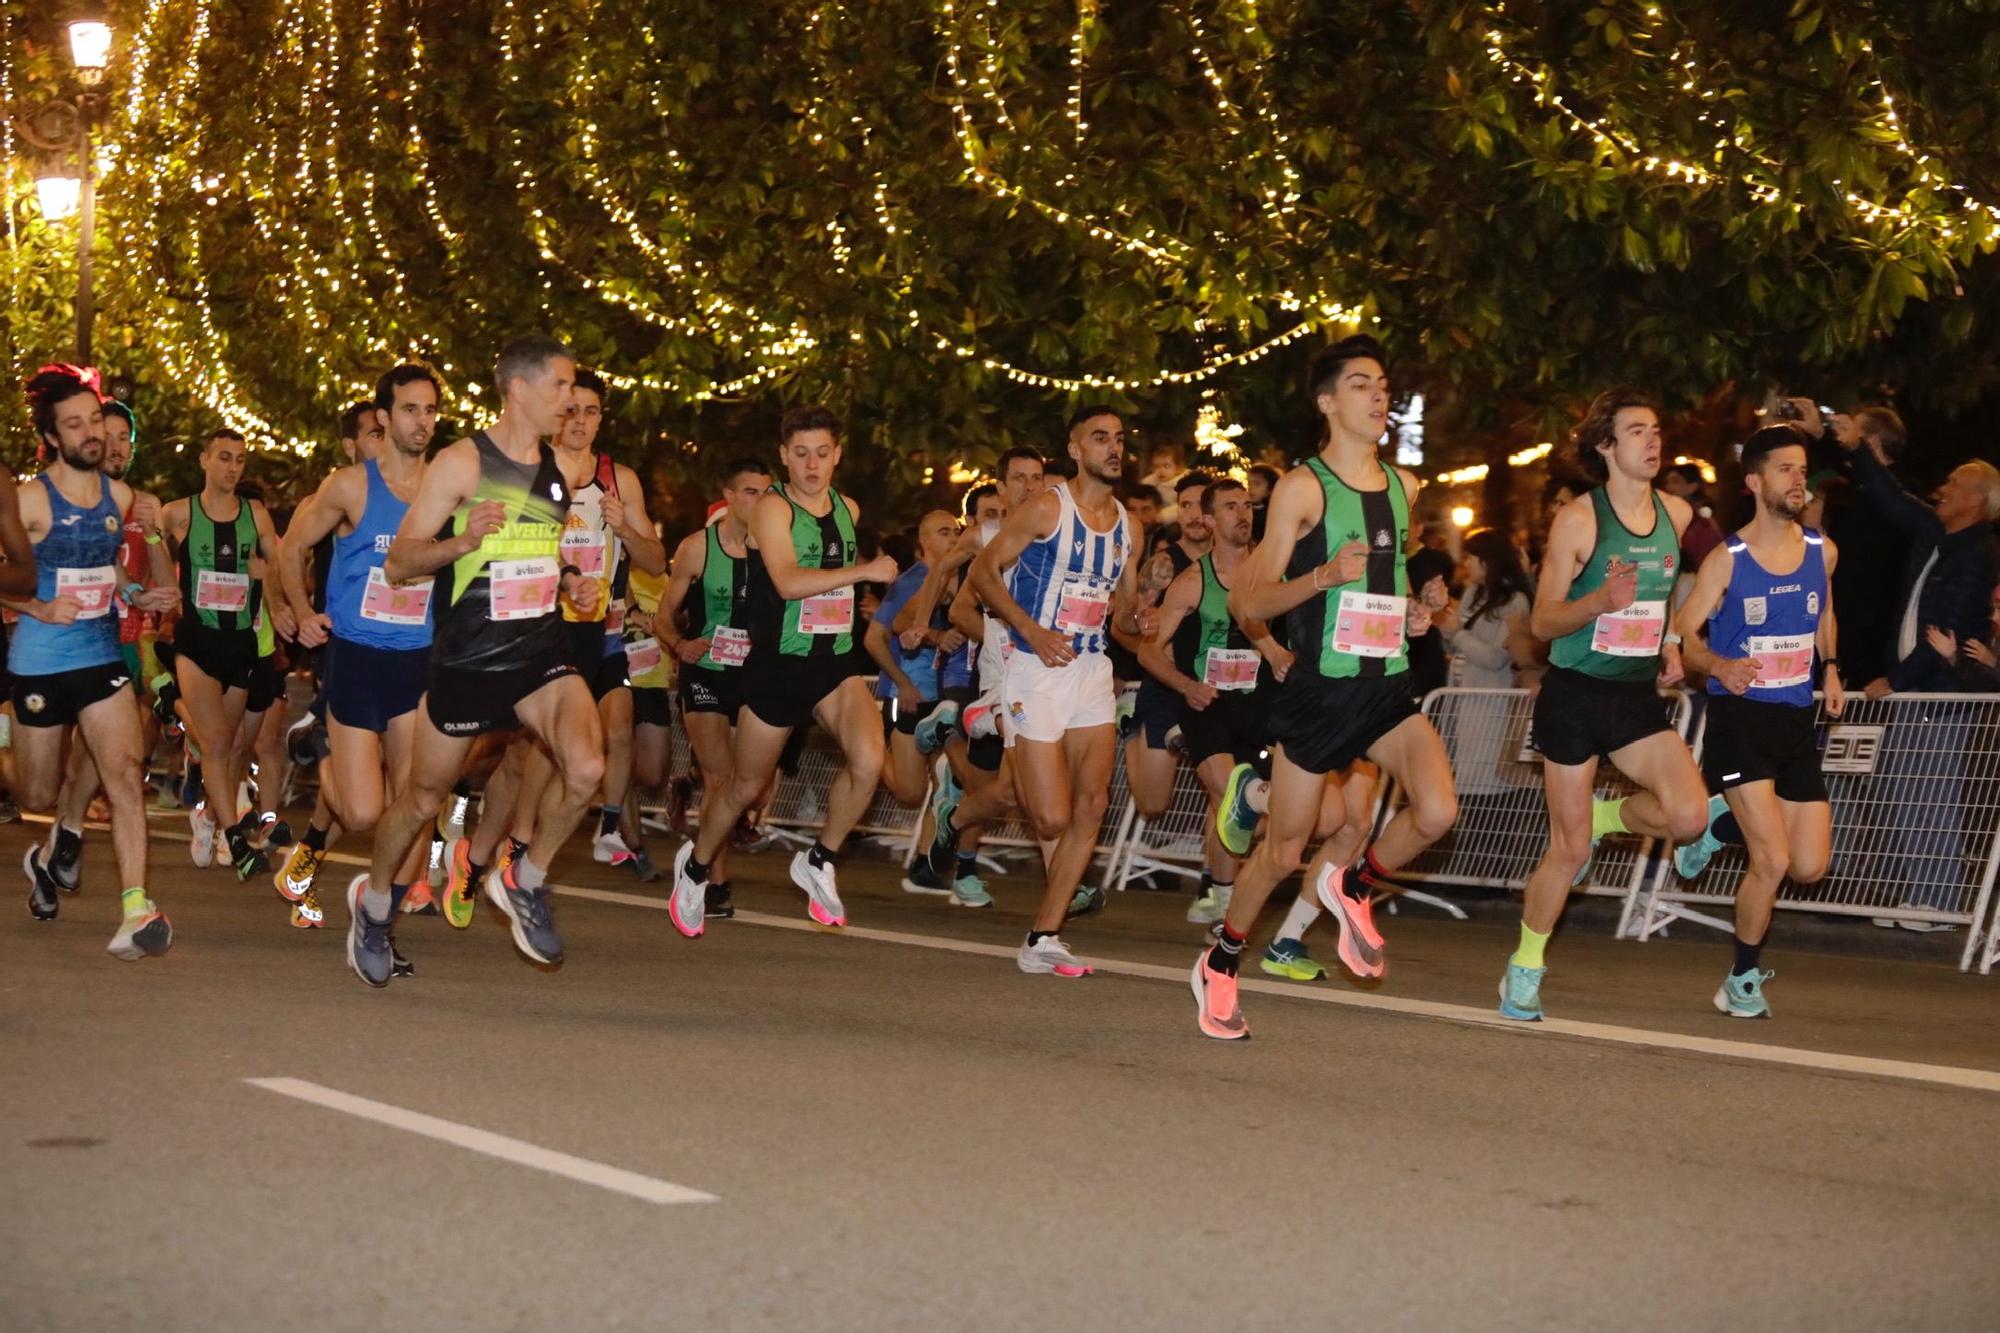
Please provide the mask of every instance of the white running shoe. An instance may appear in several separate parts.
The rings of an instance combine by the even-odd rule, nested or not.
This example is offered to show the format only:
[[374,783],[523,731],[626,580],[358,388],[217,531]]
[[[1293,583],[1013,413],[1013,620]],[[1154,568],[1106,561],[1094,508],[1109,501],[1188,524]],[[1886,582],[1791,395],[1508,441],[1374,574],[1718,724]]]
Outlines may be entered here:
[[822,926],[842,927],[847,924],[846,914],[838,894],[835,870],[831,864],[824,867],[813,867],[808,851],[799,851],[790,864],[790,876],[794,883],[807,893],[809,900],[808,910],[810,918]]
[[438,833],[446,843],[464,837],[471,798],[453,793],[444,813],[438,824]]
[[194,866],[207,869],[212,864],[217,831],[215,822],[209,816],[204,803],[198,803],[190,813],[189,818],[192,832],[190,851]]
[[1023,943],[1017,955],[1017,965],[1022,972],[1033,975],[1054,975],[1067,978],[1076,978],[1091,975],[1094,971],[1089,965],[1076,958],[1056,935],[1046,935],[1034,944]]
[[616,866],[622,865],[634,859],[634,852],[625,842],[617,830],[598,835],[593,842],[593,860],[598,863]]
[[1186,919],[1190,924],[1211,925],[1224,919],[1227,913],[1233,885],[1211,885],[1209,889],[1191,904],[1186,914]]
[[669,902],[670,919],[676,930],[686,938],[696,938],[704,933],[705,927],[707,885],[689,876],[687,868],[694,849],[693,840],[686,840],[678,850],[673,861],[673,885]]

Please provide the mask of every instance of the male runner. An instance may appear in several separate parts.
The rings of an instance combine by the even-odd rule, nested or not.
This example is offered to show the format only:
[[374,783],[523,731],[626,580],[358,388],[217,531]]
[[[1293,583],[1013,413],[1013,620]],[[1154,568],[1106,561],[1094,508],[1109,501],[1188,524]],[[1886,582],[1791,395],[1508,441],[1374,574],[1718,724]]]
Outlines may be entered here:
[[[1169,735],[1181,721],[1182,701],[1171,686],[1143,666],[1144,655],[1137,639],[1125,645],[1141,664],[1133,714],[1134,727],[1125,744],[1126,777],[1136,812],[1151,823],[1161,818],[1170,806],[1181,756],[1169,746]],[[1142,590],[1155,604],[1175,578],[1209,554],[1213,541],[1210,521],[1201,504],[1211,477],[1206,471],[1194,470],[1182,474],[1172,483],[1179,536],[1164,545],[1142,570]],[[1204,873],[1198,900],[1208,898],[1212,880]],[[1221,917],[1219,909],[1205,919],[1210,922]]]
[[[136,504],[131,488],[99,471],[106,438],[97,391],[71,373],[53,370],[39,373],[28,386],[34,426],[52,461],[18,497],[18,522],[33,550],[22,549],[11,501],[0,505],[0,545],[10,561],[2,594],[21,614],[7,653],[16,723],[13,745],[19,780],[17,798],[25,809],[48,810],[54,805],[63,771],[63,749],[72,728],[91,751],[110,806],[112,838],[123,889],[121,924],[106,949],[126,961],[164,953],[172,942],[171,923],[146,894],[146,838],[139,710],[120,651],[111,607],[119,598],[144,610],[163,610],[174,604],[171,586],[147,591],[122,579],[117,563],[128,509],[156,537],[157,504]],[[66,830],[60,820],[53,822],[47,844],[31,846],[23,857],[31,914],[40,921],[56,917],[58,882],[48,867],[59,848],[74,868],[76,848],[62,848]],[[80,833],[66,831],[79,848]],[[32,575],[33,589],[20,587]]]
[[748,549],[751,638],[728,784],[706,798],[699,833],[677,852],[670,916],[677,930],[691,939],[703,933],[710,869],[741,815],[761,794],[794,730],[815,719],[841,746],[844,764],[827,793],[825,819],[815,845],[792,858],[790,877],[808,895],[810,919],[825,927],[845,926],[847,918],[837,890],[835,863],[847,835],[870,804],[883,764],[884,746],[876,710],[855,670],[856,584],[891,582],[897,575],[895,560],[885,554],[861,564],[855,536],[860,508],[831,486],[841,455],[839,419],[824,407],[797,407],[781,422],[781,455],[789,477],[759,498],[750,517]]
[[[703,783],[702,825],[706,827],[711,810],[729,784],[733,766],[732,750],[742,697],[743,668],[750,654],[749,564],[748,553],[749,524],[760,498],[772,487],[771,473],[761,462],[745,458],[730,462],[723,477],[723,508],[715,519],[682,540],[676,550],[670,578],[654,621],[656,637],[678,661],[681,719]],[[733,916],[728,870],[729,840],[723,839],[709,866],[704,915]],[[680,614],[685,605],[691,632],[683,633]],[[698,599],[689,605],[690,592],[698,589]]]
[[[1406,689],[1409,626],[1429,623],[1425,601],[1411,598],[1405,565],[1410,509],[1421,483],[1406,470],[1382,464],[1378,447],[1386,422],[1390,390],[1379,342],[1357,334],[1320,352],[1308,382],[1326,434],[1318,454],[1280,480],[1272,496],[1265,539],[1240,566],[1226,606],[1237,619],[1267,622],[1284,614],[1295,658],[1278,688],[1270,719],[1275,748],[1265,802],[1267,835],[1240,870],[1227,914],[1190,973],[1202,1033],[1222,1040],[1249,1036],[1236,998],[1241,949],[1273,887],[1300,866],[1308,840],[1345,811],[1346,783],[1337,773],[1366,757],[1399,780],[1410,799],[1356,863],[1332,859],[1332,844],[1310,886],[1340,927],[1339,956],[1357,976],[1381,976],[1384,943],[1372,920],[1372,897],[1393,872],[1451,829],[1458,809],[1445,747]],[[1248,784],[1239,778],[1228,784],[1227,803],[1234,808]],[[1241,829],[1255,824],[1255,815],[1232,809],[1227,817]]]
[[[1551,642],[1550,667],[1534,703],[1533,739],[1543,758],[1551,844],[1526,883],[1520,944],[1500,984],[1500,1013],[1515,1020],[1538,1021],[1543,1015],[1538,991],[1545,973],[1544,951],[1572,887],[1582,877],[1596,839],[1625,831],[1678,842],[1698,837],[1706,823],[1706,793],[1685,742],[1671,727],[1659,691],[1681,680],[1680,636],[1668,626],[1668,608],[1677,572],[1680,534],[1693,515],[1686,501],[1653,490],[1662,455],[1658,412],[1645,392],[1627,385],[1598,394],[1575,435],[1578,463],[1598,485],[1560,509],[1552,525],[1530,621],[1535,636]],[[1604,757],[1643,790],[1625,801],[1593,802],[1596,768]]]
[[923,514],[917,529],[918,560],[896,578],[882,598],[863,638],[866,649],[878,668],[878,694],[885,702],[890,725],[889,752],[882,781],[896,799],[906,805],[918,805],[926,795],[926,763],[915,734],[918,724],[940,701],[942,658],[962,648],[966,636],[947,624],[939,626],[934,597],[932,617],[899,631],[893,629],[902,611],[929,578],[930,570],[947,566],[960,534],[955,515],[940,509]]
[[[434,580],[427,577],[392,585],[382,573],[388,550],[418,488],[426,451],[436,427],[440,386],[430,369],[407,363],[385,373],[377,383],[376,410],[387,425],[387,445],[378,455],[334,471],[295,515],[281,547],[281,585],[299,624],[299,643],[309,648],[321,647],[329,752],[321,768],[321,785],[333,816],[346,831],[374,828],[387,804],[406,785],[418,706],[427,680]],[[324,611],[316,611],[305,589],[306,560],[331,535],[334,549],[325,580]],[[390,885],[391,900],[398,909],[421,867],[418,846]],[[309,890],[279,876],[278,893],[296,902]]]
[[[224,834],[231,859],[241,873],[263,854],[249,842],[255,816],[238,810],[239,777],[235,744],[260,662],[256,617],[266,601],[267,583],[278,554],[277,537],[263,502],[236,495],[249,453],[243,435],[223,427],[210,432],[199,457],[205,481],[199,494],[167,504],[161,524],[179,565],[182,612],[174,636],[176,685],[201,757],[204,797],[190,814],[192,859],[199,868],[211,865],[218,827]],[[289,606],[272,597],[275,627],[288,638],[295,633]],[[254,578],[250,562],[259,556],[266,564],[266,580]]]
[[[643,883],[661,878],[645,842],[641,811],[646,793],[657,793],[669,785],[672,730],[672,673],[665,649],[655,634],[654,624],[667,584],[666,570],[656,574],[632,565],[628,582],[624,642],[633,709],[633,729],[631,779],[619,830],[632,855],[631,869]],[[663,535],[657,518],[652,524],[656,540]]]
[[[1787,424],[1761,428],[1744,444],[1740,467],[1757,508],[1751,522],[1709,553],[1676,620],[1687,665],[1707,675],[1709,699],[1702,770],[1712,791],[1708,818],[1714,823],[1725,804],[1748,848],[1749,864],[1736,892],[1735,959],[1713,1001],[1730,1018],[1768,1018],[1771,1012],[1763,988],[1773,973],[1758,966],[1781,880],[1811,885],[1825,876],[1831,856],[1831,809],[1814,735],[1813,660],[1821,658],[1827,715],[1838,719],[1845,706],[1836,657],[1837,634],[1830,583],[1838,555],[1833,543],[1798,521],[1809,500],[1807,439],[1798,427]],[[1707,832],[1691,850],[1711,851],[1721,843]],[[1676,868],[1700,870],[1677,853]]]
[[[1114,493],[1122,474],[1125,434],[1120,414],[1106,407],[1083,407],[1070,417],[1067,450],[1077,466],[1075,478],[1042,491],[1013,512],[972,563],[969,580],[991,615],[1006,625],[1012,645],[1004,666],[1002,725],[1022,806],[1041,845],[1045,876],[1044,897],[1016,960],[1021,972],[1075,978],[1093,970],[1070,952],[1058,935],[1096,844],[1115,757],[1115,691],[1107,648],[1113,623],[1143,634],[1139,613],[1139,530]],[[939,815],[937,839],[947,847],[956,846],[951,810]]]
[[503,407],[491,426],[438,452],[430,461],[384,559],[381,576],[392,586],[434,575],[432,652],[423,706],[417,710],[408,783],[384,811],[376,833],[370,870],[349,885],[348,961],[365,983],[386,986],[394,963],[389,936],[395,878],[461,775],[476,735],[523,726],[550,750],[561,778],[543,795],[534,841],[521,858],[484,876],[484,894],[507,916],[516,948],[533,962],[554,966],[563,959],[545,888],[546,871],[600,784],[604,767],[602,729],[587,685],[577,675],[556,601],[563,593],[585,612],[594,607],[601,583],[561,560],[560,542],[571,497],[553,453],[542,440],[560,431],[570,404],[575,365],[568,348],[551,337],[532,335],[509,342],[497,359],[494,379]]

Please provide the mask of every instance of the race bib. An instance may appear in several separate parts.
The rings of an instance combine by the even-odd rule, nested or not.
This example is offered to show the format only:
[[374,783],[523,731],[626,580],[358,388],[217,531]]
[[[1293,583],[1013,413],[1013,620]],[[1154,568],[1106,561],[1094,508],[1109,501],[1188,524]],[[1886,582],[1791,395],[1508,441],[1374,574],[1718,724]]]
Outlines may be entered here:
[[1260,655],[1251,649],[1210,648],[1204,663],[1203,682],[1218,690],[1248,691],[1255,688],[1260,668]]
[[560,540],[560,548],[563,562],[572,565],[585,575],[600,576],[605,568],[607,548],[606,536],[599,530],[580,528],[566,528]]
[[624,627],[626,616],[626,606],[623,599],[614,599],[607,610],[605,622],[607,637],[619,634]]
[[1378,595],[1350,589],[1341,592],[1331,643],[1335,651],[1354,656],[1373,658],[1393,658],[1403,647],[1409,600],[1405,597]]
[[433,578],[425,578],[402,585],[390,584],[379,567],[370,567],[359,611],[363,619],[391,625],[412,626],[427,624],[433,587]]
[[79,605],[78,620],[101,618],[108,614],[113,603],[119,580],[116,568],[111,565],[92,568],[58,568],[55,595],[72,597]]
[[222,612],[240,612],[247,606],[251,581],[249,574],[206,570],[199,570],[196,577],[195,604],[198,610]]
[[851,585],[803,599],[800,604],[799,627],[801,632],[813,635],[830,635],[850,633],[854,618],[854,590]]
[[1110,588],[1092,579],[1065,579],[1060,589],[1054,629],[1067,633],[1094,633],[1103,630],[1109,615]]
[[1752,683],[1752,688],[1767,689],[1784,689],[1810,682],[1814,649],[1812,636],[1750,636],[1748,653],[1762,665],[1759,673]]
[[1601,654],[1620,657],[1655,657],[1660,653],[1666,627],[1667,601],[1636,602],[1624,610],[1605,613],[1595,618],[1591,648]]
[[629,677],[638,678],[657,670],[663,661],[662,648],[656,638],[646,637],[628,642],[625,646]]
[[746,630],[730,627],[721,627],[715,631],[710,641],[709,656],[717,666],[731,668],[741,666],[748,658],[751,646],[751,637]]
[[560,567],[555,557],[545,556],[528,559],[491,562],[487,568],[489,583],[489,618],[495,621],[511,621],[539,618],[554,610],[561,577]]

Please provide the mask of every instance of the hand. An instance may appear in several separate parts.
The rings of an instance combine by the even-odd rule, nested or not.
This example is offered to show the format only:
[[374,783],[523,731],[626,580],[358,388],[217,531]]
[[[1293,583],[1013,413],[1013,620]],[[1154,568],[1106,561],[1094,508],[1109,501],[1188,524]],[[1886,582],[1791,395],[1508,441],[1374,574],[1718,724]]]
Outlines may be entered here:
[[1669,644],[1664,647],[1661,654],[1661,668],[1656,679],[1659,687],[1666,688],[1679,684],[1685,677],[1684,665],[1678,645]]
[[142,493],[136,495],[127,516],[129,522],[136,523],[145,533],[154,533],[159,530],[160,508],[158,500],[150,494]]
[[1994,650],[1979,640],[1966,640],[1963,646],[1965,654],[1969,659],[1989,669],[1993,669],[2000,665],[2000,657],[1996,657]]
[[602,598],[603,587],[596,578],[578,573],[562,575],[562,592],[578,615],[588,618],[595,612]]
[[1792,396],[1786,400],[1796,412],[1796,420],[1791,423],[1797,425],[1811,437],[1818,438],[1824,433],[1822,415],[1818,406],[1812,399],[1800,396]]
[[1434,612],[1445,607],[1450,600],[1450,596],[1442,575],[1435,575],[1423,585],[1419,595],[1425,606]]
[[945,654],[950,654],[959,650],[966,642],[966,636],[960,631],[956,629],[948,629],[941,634],[937,642],[938,649]]
[[1148,562],[1141,581],[1141,591],[1148,595],[1157,593],[1169,586],[1174,578],[1174,570],[1171,558],[1163,551]]
[[600,502],[600,513],[605,524],[612,532],[623,535],[627,532],[627,511],[622,499],[614,492],[606,492]]
[[1863,691],[1864,697],[1870,700],[1877,700],[1887,697],[1893,693],[1893,689],[1886,677],[1878,677],[1867,684]]
[[1037,624],[1030,626],[1023,632],[1023,636],[1040,661],[1046,666],[1053,668],[1064,666],[1075,658],[1075,654],[1069,637],[1047,627]]
[[1955,661],[1958,649],[1958,645],[1955,633],[1935,626],[1925,626],[1925,640],[1935,652],[1948,663]]
[[1463,626],[1462,616],[1463,610],[1461,602],[1451,602],[1433,614],[1431,622],[1434,626],[1446,634],[1456,634]]
[[298,621],[290,605],[282,601],[273,601],[268,608],[272,627],[279,637],[287,639],[295,639],[298,631]]
[[1149,605],[1135,608],[1133,615],[1134,632],[1138,638],[1150,639],[1157,633],[1159,617],[1158,608]]
[[1711,674],[1711,678],[1719,682],[1732,694],[1740,696],[1746,692],[1763,668],[1761,662],[1754,658],[1718,660]]
[[50,624],[69,625],[75,622],[81,610],[81,604],[74,596],[62,595],[51,600],[31,602],[26,611],[34,618]]
[[1282,683],[1285,679],[1295,659],[1294,653],[1270,640],[1265,640],[1266,647],[1260,644],[1260,652],[1272,669],[1274,678]]
[[883,554],[858,568],[856,583],[877,583],[884,584],[893,583],[899,575],[900,571],[893,557]]
[[463,534],[472,544],[475,549],[482,544],[485,538],[498,530],[506,522],[506,507],[501,501],[487,500],[474,504],[469,511]]
[[1198,681],[1191,681],[1189,688],[1183,691],[1183,696],[1189,708],[1195,711],[1205,710],[1218,696],[1218,692],[1212,685]]
[[705,637],[701,638],[683,638],[674,645],[672,650],[675,657],[683,664],[694,664],[709,652],[710,640]]
[[1606,611],[1615,612],[1629,608],[1636,599],[1637,565],[1614,558],[1608,563],[1604,583],[1598,592]]
[[1420,638],[1429,633],[1432,621],[1432,610],[1421,598],[1413,598],[1408,601],[1406,616],[1406,637],[1412,639]]
[[1829,666],[1824,672],[1823,687],[1825,713],[1828,717],[1838,719],[1843,715],[1845,704],[1845,690],[1836,667]]
[[1363,542],[1355,541],[1343,545],[1327,562],[1314,571],[1315,586],[1328,589],[1357,581],[1365,575],[1368,548]]
[[919,627],[904,631],[895,637],[903,652],[913,652],[922,646],[929,632],[926,628]]
[[947,569],[956,569],[969,563],[976,556],[983,545],[983,539],[979,528],[975,526],[962,531],[950,551],[944,563]]
[[298,619],[296,639],[299,644],[305,647],[318,647],[326,642],[330,634],[330,617],[323,613],[313,613]]
[[171,586],[146,589],[133,600],[132,605],[142,611],[167,613],[177,608],[180,600],[179,590]]

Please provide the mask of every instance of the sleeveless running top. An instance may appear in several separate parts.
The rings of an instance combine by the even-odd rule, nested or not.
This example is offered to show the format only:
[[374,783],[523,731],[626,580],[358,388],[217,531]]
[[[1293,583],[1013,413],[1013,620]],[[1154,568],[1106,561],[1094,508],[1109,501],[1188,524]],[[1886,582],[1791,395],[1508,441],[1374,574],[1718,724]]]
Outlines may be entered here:
[[710,669],[740,667],[747,658],[749,646],[748,590],[749,560],[731,556],[723,545],[720,521],[706,527],[704,567],[699,586],[700,618],[695,637],[709,639],[710,647],[696,665]]
[[607,634],[622,628],[625,584],[625,559],[622,543],[603,518],[602,501],[607,494],[615,494],[615,466],[609,454],[593,453],[593,475],[574,488],[561,542],[563,562],[573,565],[599,583],[599,599],[592,614],[578,614],[568,597],[562,598],[562,612],[565,622],[608,623]]
[[366,493],[363,510],[350,534],[333,536],[333,554],[327,581],[327,609],[334,635],[344,641],[384,650],[403,651],[426,648],[432,641],[430,609],[435,580],[427,577],[399,585],[389,584],[382,572],[387,551],[409,505],[397,497],[381,474],[376,460],[365,460]]
[[[1796,571],[1778,576],[1761,567],[1739,534],[1731,534],[1725,542],[1733,557],[1731,579],[1725,595],[1707,622],[1709,649],[1724,659],[1756,658],[1762,665],[1759,674],[1743,698],[1804,707],[1812,704],[1815,635],[1828,595],[1823,539],[1816,530],[1804,529],[1804,557]],[[1729,692],[1712,677],[1706,689],[1713,696]]]
[[1608,563],[1614,558],[1638,565],[1635,602],[1623,611],[1608,613],[1551,643],[1551,664],[1609,681],[1646,681],[1657,675],[1678,564],[1679,543],[1669,512],[1657,492],[1651,493],[1655,520],[1649,534],[1633,534],[1620,518],[1602,486],[1590,491],[1596,522],[1596,540],[1589,560],[1571,585],[1572,600],[1603,587]]
[[[117,564],[123,584],[146,584],[149,571],[148,550],[142,525],[128,518],[122,526],[122,542]],[[130,605],[122,597],[114,604],[118,622],[118,639],[121,644],[138,644],[145,630],[157,627],[157,613],[140,610]]]
[[261,604],[261,588],[250,567],[259,540],[250,500],[238,496],[238,513],[230,523],[218,524],[205,512],[199,492],[189,498],[189,527],[181,553],[180,582],[184,616],[191,613],[206,628],[223,632],[251,632]]
[[[1127,514],[1122,504],[1114,501],[1116,520],[1111,530],[1100,532],[1085,522],[1065,482],[1050,487],[1060,504],[1059,520],[1051,534],[1029,543],[1007,575],[1008,591],[1025,612],[1042,625],[1070,636],[1072,649],[1079,654],[1105,652],[1109,642],[1111,600],[1129,558]],[[1030,647],[1010,626],[1007,631],[1017,651]]]
[[510,458],[483,431],[473,436],[481,474],[475,493],[441,528],[441,539],[462,534],[473,505],[494,499],[506,507],[504,523],[474,550],[438,571],[433,592],[433,664],[454,669],[485,671],[517,670],[568,653],[567,638],[557,606],[561,564],[559,548],[571,496],[550,447],[540,444],[536,461],[525,465]]
[[[789,657],[823,658],[852,652],[858,595],[851,584],[806,599],[788,600],[780,597],[759,552],[750,552],[749,602],[754,641]],[[858,562],[853,519],[841,494],[829,487],[831,507],[825,518],[813,515],[794,502],[785,483],[775,483],[772,491],[784,498],[792,511],[791,538],[797,563],[800,568],[835,569],[850,567]]]
[[35,598],[45,602],[67,594],[82,605],[78,618],[69,625],[54,625],[21,613],[8,646],[8,671],[15,676],[40,676],[120,662],[118,631],[111,611],[122,581],[116,565],[124,539],[122,520],[109,480],[99,476],[100,500],[88,509],[73,504],[63,497],[52,478],[45,473],[37,477],[47,491],[51,516],[50,530],[34,548],[37,574]]
[[1225,691],[1251,691],[1271,680],[1266,664],[1227,607],[1228,588],[1220,582],[1211,552],[1198,561],[1203,591],[1193,613],[1182,618],[1171,645],[1176,666],[1191,678]]
[[623,631],[623,642],[627,655],[627,679],[633,689],[664,689],[671,684],[669,669],[663,649],[654,632],[653,620],[665,591],[666,579],[664,575],[651,575],[636,567],[631,567],[628,587],[629,601],[628,613]]
[[1323,491],[1324,512],[1321,521],[1296,542],[1286,572],[1287,580],[1308,578],[1343,546],[1360,540],[1369,546],[1363,576],[1308,598],[1286,615],[1288,638],[1297,657],[1292,672],[1303,670],[1327,679],[1376,678],[1403,674],[1408,668],[1406,625],[1409,592],[1405,555],[1409,532],[1408,498],[1401,475],[1394,467],[1383,467],[1388,483],[1384,490],[1361,492],[1350,487],[1317,455],[1305,462]]

